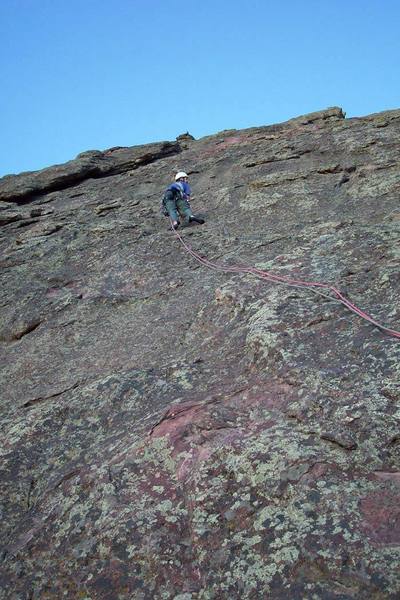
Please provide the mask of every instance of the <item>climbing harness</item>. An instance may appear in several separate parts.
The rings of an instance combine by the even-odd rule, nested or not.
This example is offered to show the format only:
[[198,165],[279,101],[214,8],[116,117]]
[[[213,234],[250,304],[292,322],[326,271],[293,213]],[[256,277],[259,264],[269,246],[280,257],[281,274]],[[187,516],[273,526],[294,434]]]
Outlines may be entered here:
[[251,274],[260,279],[293,287],[308,289],[314,293],[329,299],[340,303],[352,312],[381,330],[391,336],[400,339],[400,332],[382,325],[365,312],[359,308],[349,300],[335,287],[329,284],[313,281],[305,281],[277,275],[265,270],[250,266],[242,265],[233,265],[231,266],[218,264],[203,257],[192,249],[185,241],[180,233],[173,227],[171,221],[171,228],[186,251],[197,261],[208,268],[222,272],[239,273],[246,273]]

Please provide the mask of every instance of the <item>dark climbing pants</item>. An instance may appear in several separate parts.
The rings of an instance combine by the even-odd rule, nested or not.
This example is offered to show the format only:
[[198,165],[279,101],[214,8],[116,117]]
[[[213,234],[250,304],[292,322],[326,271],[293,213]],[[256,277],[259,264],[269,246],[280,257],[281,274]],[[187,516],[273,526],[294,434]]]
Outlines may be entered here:
[[169,216],[172,221],[179,221],[178,212],[181,217],[186,219],[188,221],[190,216],[192,216],[192,212],[189,203],[185,199],[181,198],[175,199],[173,193],[167,192],[164,198],[164,205],[167,212]]

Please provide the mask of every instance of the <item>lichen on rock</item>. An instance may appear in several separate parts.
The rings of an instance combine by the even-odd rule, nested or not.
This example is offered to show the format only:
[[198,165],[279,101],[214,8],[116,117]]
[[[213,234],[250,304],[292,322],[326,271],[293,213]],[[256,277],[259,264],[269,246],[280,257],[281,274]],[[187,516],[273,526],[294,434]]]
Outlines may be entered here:
[[186,168],[194,191],[193,209],[205,215],[206,224],[180,230],[186,242],[199,254],[225,266],[254,265],[278,275],[333,284],[376,320],[399,330],[400,314],[398,199],[400,110],[346,120],[342,110],[335,107],[278,124],[240,131],[231,130],[196,140],[189,134],[178,135],[178,141],[81,153],[74,161],[37,172],[0,179],[0,315],[2,510],[2,598],[48,598],[204,600],[274,598],[395,600],[400,594],[399,572],[400,534],[399,342],[350,312],[333,298],[243,274],[207,269],[186,253],[159,212],[160,197],[178,165]]

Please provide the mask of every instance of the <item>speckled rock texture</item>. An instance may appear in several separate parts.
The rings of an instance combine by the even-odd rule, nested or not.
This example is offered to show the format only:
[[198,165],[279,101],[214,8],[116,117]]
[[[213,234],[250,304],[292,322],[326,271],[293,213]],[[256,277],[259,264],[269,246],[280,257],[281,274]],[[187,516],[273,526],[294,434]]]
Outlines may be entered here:
[[348,311],[338,303],[304,290],[265,282],[246,274],[222,273],[202,267],[183,248],[159,210],[161,196],[177,169],[188,171],[194,192],[193,209],[206,217],[205,225],[182,228],[184,239],[200,254],[225,265],[251,264],[276,273],[335,284],[355,303],[391,328],[400,329],[400,110],[347,120],[337,107],[272,126],[227,131],[195,141],[187,132],[172,142],[86,153],[64,165],[0,179],[1,520],[1,598],[17,600],[73,599],[92,600],[261,600],[375,600],[400,598],[400,516],[399,403],[400,343]]

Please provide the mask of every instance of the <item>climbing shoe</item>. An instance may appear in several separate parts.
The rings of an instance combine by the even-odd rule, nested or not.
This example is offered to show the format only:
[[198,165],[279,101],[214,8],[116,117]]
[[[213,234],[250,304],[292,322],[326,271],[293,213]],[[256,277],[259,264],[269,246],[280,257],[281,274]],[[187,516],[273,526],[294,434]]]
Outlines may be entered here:
[[175,230],[179,227],[180,223],[179,221],[173,221],[172,224],[173,229],[175,229]]
[[205,222],[205,220],[199,216],[191,215],[189,218],[189,222],[196,222],[200,224],[204,224]]

